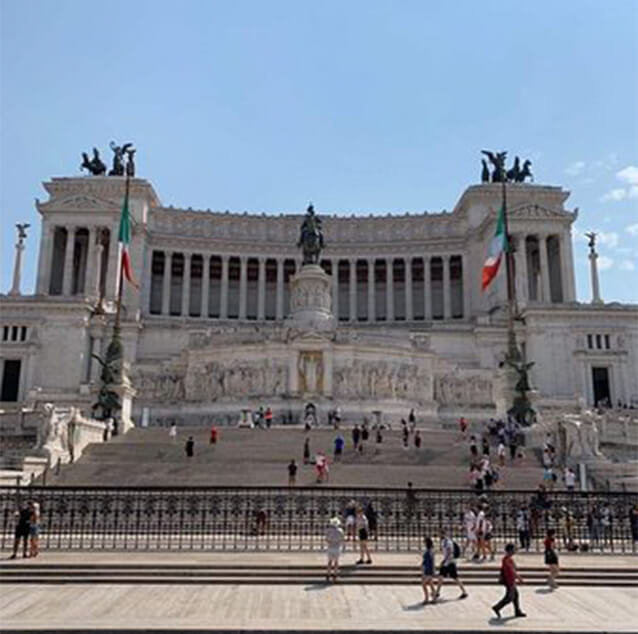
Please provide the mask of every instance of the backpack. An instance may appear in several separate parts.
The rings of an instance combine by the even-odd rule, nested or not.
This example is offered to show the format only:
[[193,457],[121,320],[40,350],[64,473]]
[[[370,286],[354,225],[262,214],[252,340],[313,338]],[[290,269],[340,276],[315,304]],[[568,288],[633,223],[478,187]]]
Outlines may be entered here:
[[459,546],[456,541],[453,541],[453,555],[454,559],[456,559],[460,558],[461,554],[461,550]]

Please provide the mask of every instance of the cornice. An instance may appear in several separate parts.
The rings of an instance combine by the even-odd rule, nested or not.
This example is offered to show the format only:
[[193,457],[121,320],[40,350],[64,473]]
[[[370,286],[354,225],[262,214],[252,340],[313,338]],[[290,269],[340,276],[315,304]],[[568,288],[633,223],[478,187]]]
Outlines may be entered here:
[[[44,182],[43,186],[50,196],[51,201],[61,198],[65,198],[81,194],[92,195],[105,200],[122,201],[125,193],[125,178],[110,176],[81,176],[77,177],[54,177],[50,181]],[[152,185],[146,180],[134,177],[130,182],[130,197],[146,199],[149,205],[160,207],[161,203]]]

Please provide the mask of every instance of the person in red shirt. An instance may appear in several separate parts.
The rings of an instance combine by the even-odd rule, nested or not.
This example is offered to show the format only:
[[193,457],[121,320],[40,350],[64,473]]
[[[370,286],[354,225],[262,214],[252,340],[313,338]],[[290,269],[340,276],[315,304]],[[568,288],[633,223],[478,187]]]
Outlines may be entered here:
[[217,443],[218,435],[218,431],[215,425],[212,425],[210,432],[210,444],[214,444],[213,445]]
[[505,548],[506,553],[502,560],[501,569],[501,582],[505,587],[505,596],[496,604],[492,608],[498,619],[502,618],[500,612],[504,607],[510,603],[514,603],[515,617],[525,617],[526,615],[521,609],[519,603],[519,593],[516,584],[524,581],[518,573],[513,556],[515,549],[514,544],[508,543]]

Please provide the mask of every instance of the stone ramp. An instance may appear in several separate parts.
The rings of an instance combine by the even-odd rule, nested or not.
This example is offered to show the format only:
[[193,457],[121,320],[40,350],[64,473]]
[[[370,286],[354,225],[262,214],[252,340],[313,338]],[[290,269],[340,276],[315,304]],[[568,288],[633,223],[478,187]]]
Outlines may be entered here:
[[[315,473],[312,465],[303,465],[303,444],[306,437],[310,439],[311,456],[321,449],[331,456],[336,432],[328,429],[274,428],[270,430],[221,428],[219,442],[215,445],[209,444],[209,431],[200,427],[180,428],[177,440],[170,440],[167,428],[134,429],[124,436],[117,437],[108,443],[91,445],[76,464],[64,467],[59,475],[49,474],[47,484],[96,486],[101,484],[143,486],[157,485],[172,486],[205,485],[232,486],[287,485],[287,465],[293,457],[299,465],[297,484],[303,486],[315,484]],[[464,488],[468,486],[468,448],[455,431],[420,429],[424,444],[418,451],[412,444],[408,450],[403,448],[400,431],[384,431],[384,442],[378,446],[372,433],[363,453],[353,452],[349,428],[341,432],[346,439],[346,450],[340,462],[331,464],[329,484],[336,486],[379,486],[402,487],[411,480],[416,488]],[[497,486],[510,489],[534,489],[541,480],[542,472],[537,457],[529,451],[523,460],[503,469],[503,479]],[[191,434],[195,441],[195,456],[191,459],[186,458],[183,446],[186,439]]]

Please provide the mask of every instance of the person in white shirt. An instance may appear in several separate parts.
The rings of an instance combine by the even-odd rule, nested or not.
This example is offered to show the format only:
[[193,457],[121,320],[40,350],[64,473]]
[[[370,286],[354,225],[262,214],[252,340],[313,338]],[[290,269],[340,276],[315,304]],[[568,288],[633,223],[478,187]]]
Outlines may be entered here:
[[339,569],[339,558],[344,546],[345,538],[344,532],[341,526],[341,522],[337,516],[330,519],[326,532],[327,556],[328,559],[327,564],[326,581],[331,581],[336,582]]
[[465,599],[468,595],[462,582],[459,578],[456,563],[455,550],[459,550],[457,545],[456,549],[454,543],[445,530],[441,530],[441,546],[443,555],[443,559],[439,571],[439,575],[436,590],[432,600],[435,600],[439,598],[442,585],[445,578],[450,578],[458,585],[461,590],[461,594],[458,599]]
[[469,555],[466,555],[467,558],[477,558],[478,556],[476,549],[477,545],[476,526],[476,514],[474,508],[470,507],[466,511],[464,515],[463,522],[466,538],[463,547],[463,553],[466,554],[469,548]]
[[570,468],[566,467],[564,471],[564,479],[567,491],[574,492],[576,483],[576,475],[574,471]]
[[503,441],[500,441],[497,450],[497,454],[499,461],[500,466],[503,467],[505,466],[506,453],[506,449],[505,445]]

